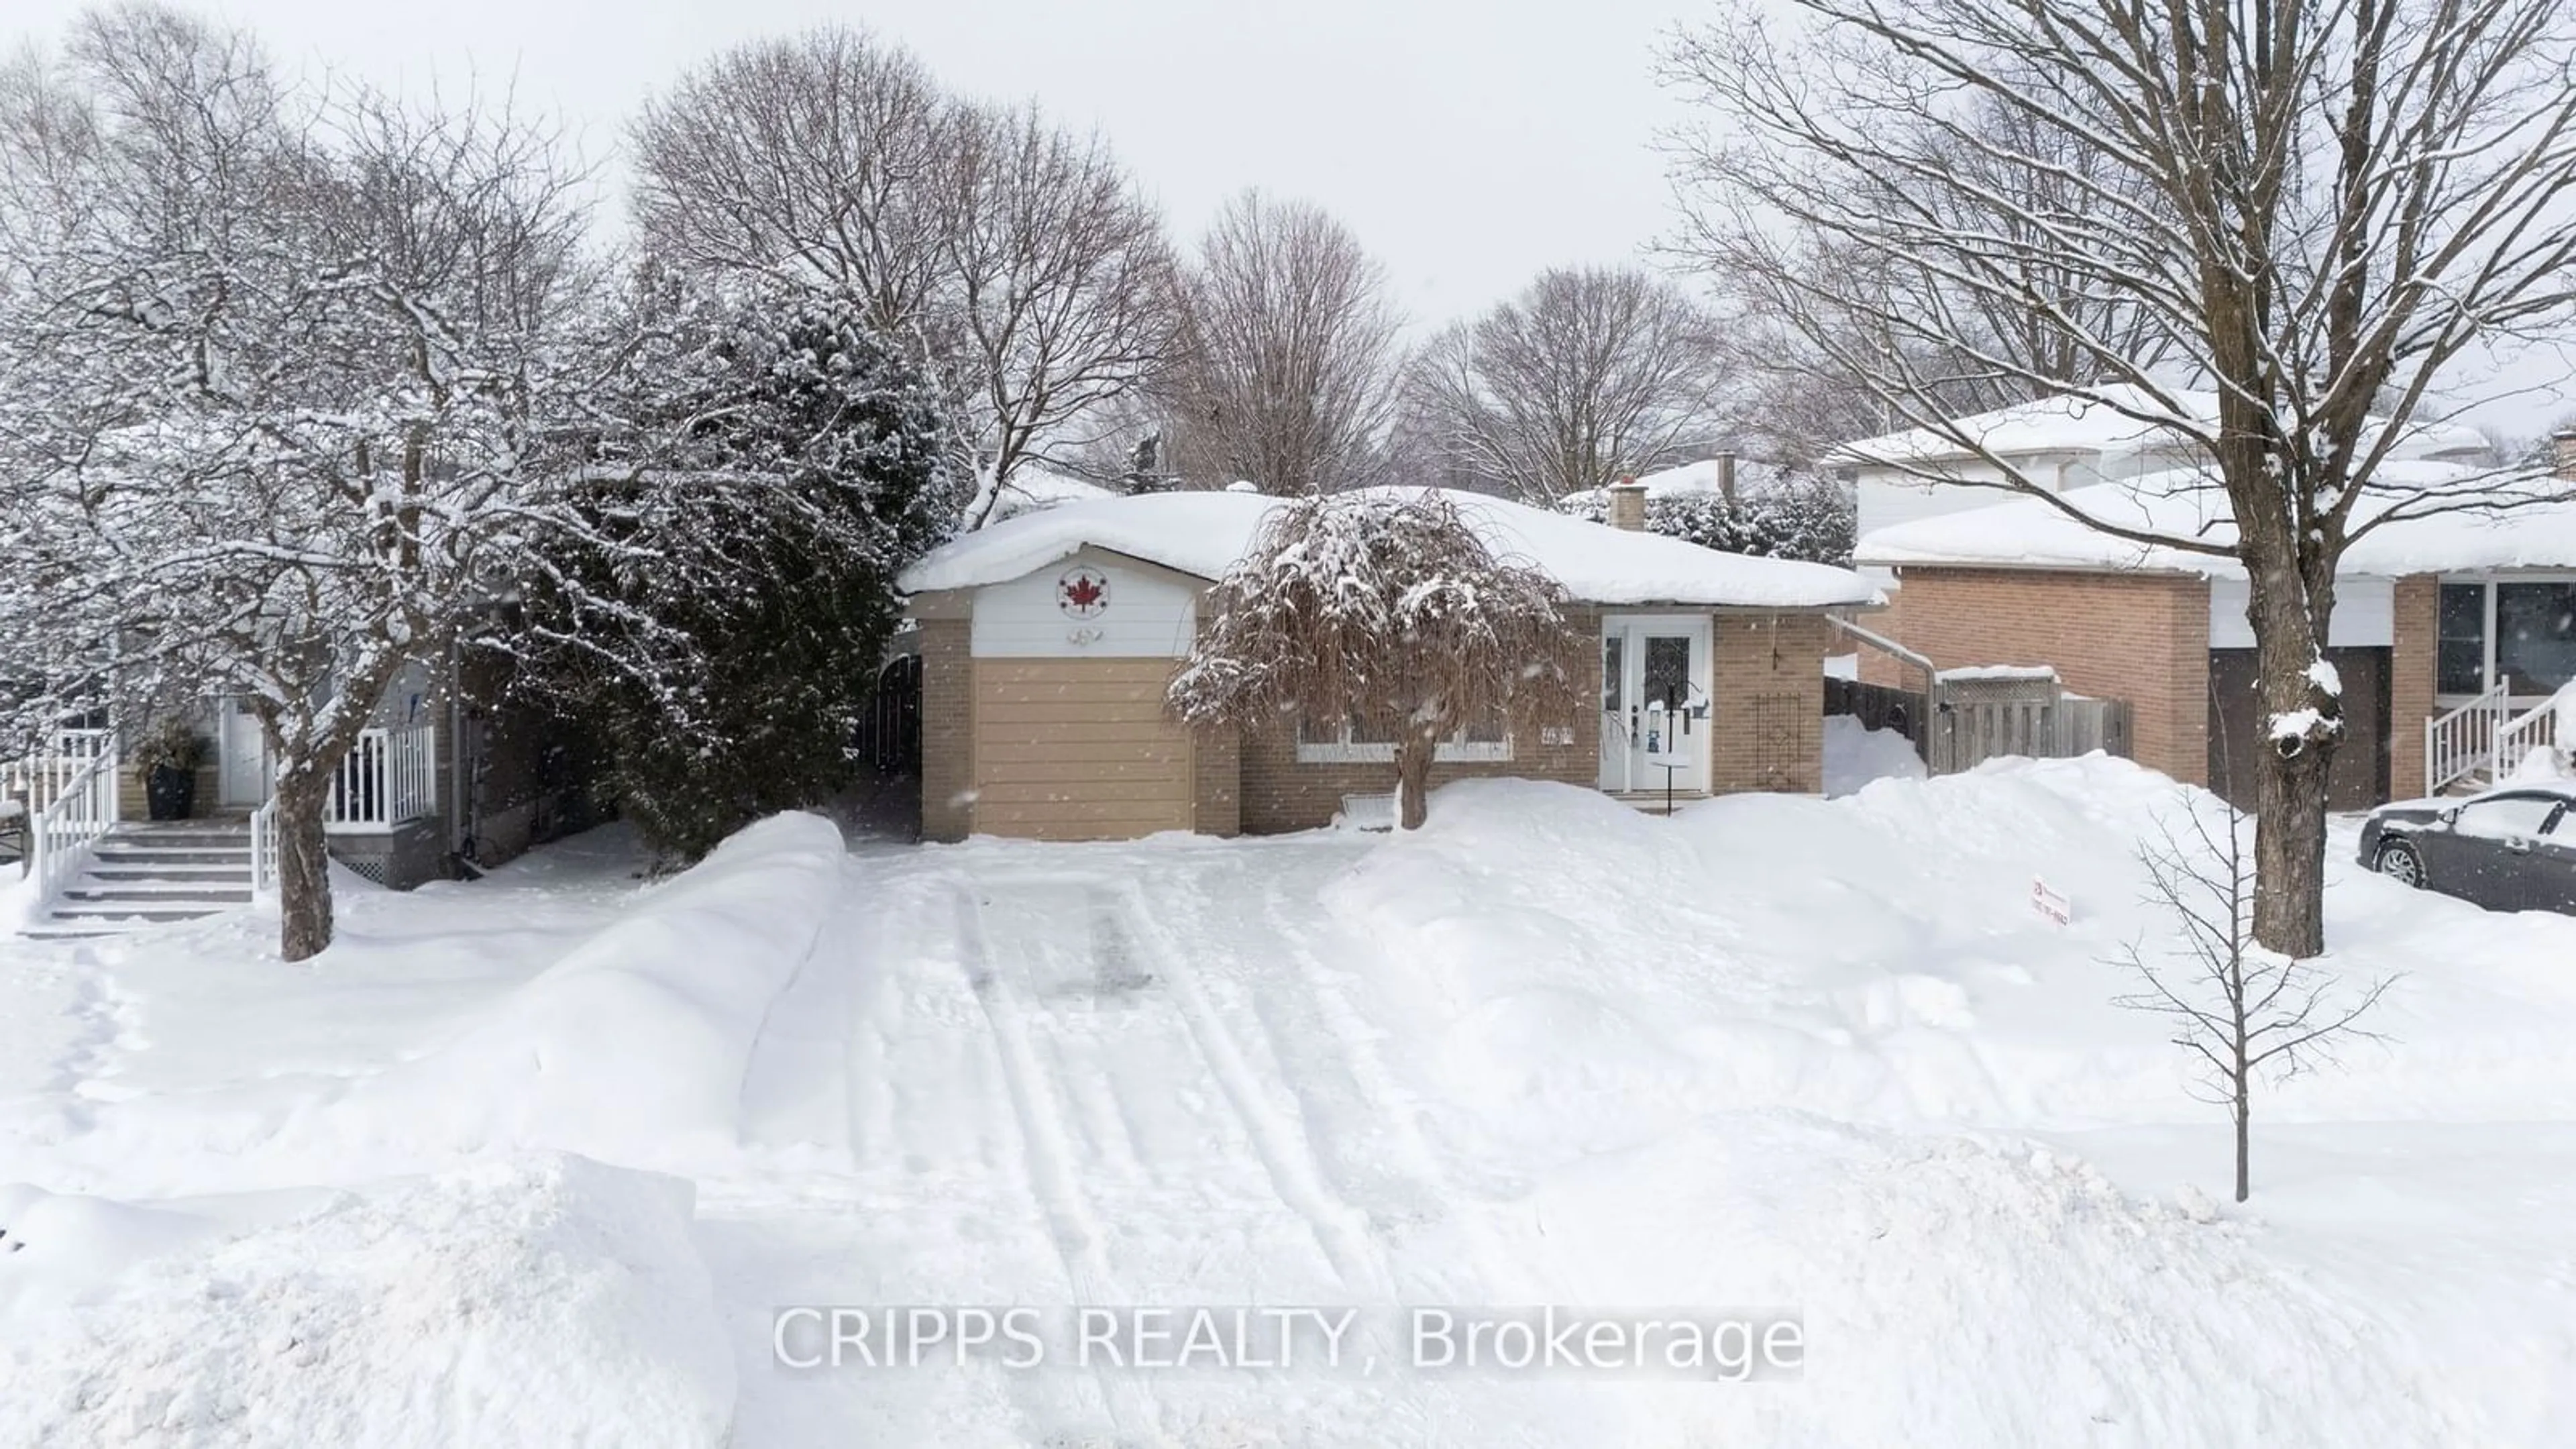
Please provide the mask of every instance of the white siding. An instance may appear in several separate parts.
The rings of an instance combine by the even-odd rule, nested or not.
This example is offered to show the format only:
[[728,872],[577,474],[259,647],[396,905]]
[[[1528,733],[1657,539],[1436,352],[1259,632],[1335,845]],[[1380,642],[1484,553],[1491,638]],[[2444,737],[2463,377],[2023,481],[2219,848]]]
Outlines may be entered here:
[[[2338,581],[2329,641],[2330,647],[2390,647],[2393,643],[2394,613],[2394,580],[2375,578],[2345,578]],[[2210,610],[2210,648],[2250,649],[2256,644],[2245,616],[2250,587],[2243,579],[2212,579]]]
[[[1056,658],[1111,657],[1176,657],[1186,652],[1195,631],[1195,590],[1171,578],[1104,555],[1089,552],[1048,565],[1018,579],[976,590],[971,625],[972,654],[977,657]],[[1108,602],[1098,615],[1087,619],[1070,616],[1058,606],[1058,580],[1077,568],[1088,568],[1109,580]]]
[[[1963,483],[1934,483],[1887,468],[1863,468],[1856,474],[1857,532],[1862,538],[1877,530],[1920,519],[1998,505],[2027,495],[2014,489],[1978,484],[2002,482],[2003,470],[1984,463],[1963,461],[1942,465]],[[2060,491],[2100,480],[2091,470],[2088,456],[2076,454],[2033,454],[2012,459],[2023,475]]]

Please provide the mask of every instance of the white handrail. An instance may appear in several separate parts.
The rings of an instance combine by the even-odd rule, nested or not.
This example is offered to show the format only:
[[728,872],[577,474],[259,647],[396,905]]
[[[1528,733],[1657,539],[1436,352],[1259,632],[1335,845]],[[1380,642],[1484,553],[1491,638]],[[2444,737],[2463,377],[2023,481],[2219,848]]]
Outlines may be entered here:
[[96,732],[99,736],[90,746],[95,750],[75,773],[62,780],[42,807],[32,812],[28,823],[27,854],[38,900],[46,899],[85,862],[94,843],[112,829],[119,819],[118,748],[113,733]]
[[265,896],[277,890],[278,842],[275,801],[271,799],[256,809],[250,818],[252,889],[255,896]]
[[2501,782],[2516,772],[2528,756],[2536,750],[2562,746],[2570,742],[2559,740],[2556,728],[2562,701],[2576,697],[2576,684],[2562,689],[2549,700],[2520,716],[2501,723],[2495,732],[2491,758],[2491,781]]
[[2436,794],[2483,769],[2493,770],[2497,757],[2497,746],[2510,712],[2510,687],[2501,683],[2464,704],[2425,723],[2425,793]]

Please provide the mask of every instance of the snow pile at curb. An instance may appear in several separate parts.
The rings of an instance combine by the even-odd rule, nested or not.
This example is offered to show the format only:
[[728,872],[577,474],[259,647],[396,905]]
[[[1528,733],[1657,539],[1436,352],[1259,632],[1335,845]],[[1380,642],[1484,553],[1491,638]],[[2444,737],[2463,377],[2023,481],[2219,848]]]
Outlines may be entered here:
[[[25,1250],[0,1257],[0,1286],[53,1273],[93,1279],[70,1314],[0,1315],[0,1441],[9,1444],[307,1446],[353,1444],[715,1446],[728,1438],[736,1380],[707,1274],[690,1241],[693,1191],[687,1183],[558,1155],[490,1163],[329,1198],[322,1208],[170,1257],[149,1257],[220,1231],[210,1218],[19,1192]],[[113,1269],[104,1261],[121,1248],[139,1260]]]
[[2265,1256],[2244,1224],[2210,1219],[2207,1207],[2134,1202],[2089,1166],[2018,1140],[1912,1135],[1780,1112],[1710,1117],[1647,1150],[1588,1159],[1553,1175],[1528,1198],[1558,1278],[1584,1284],[1593,1303],[1804,1307],[1805,1381],[1775,1389],[1682,1387],[1628,1405],[1638,1420],[1692,1442],[1831,1444],[2492,1444],[2517,1405],[2482,1403],[2398,1323]]
[[473,1150],[494,1143],[558,1147],[629,1164],[663,1166],[736,1145],[741,1088],[751,1048],[772,1003],[812,951],[841,889],[844,847],[837,828],[817,815],[791,813],[763,821],[730,838],[698,866],[640,898],[631,914],[490,1007],[481,1020],[435,1050],[359,1086],[331,1111],[335,1121],[364,1136]]
[[[1618,1149],[1707,1113],[1779,1106],[1864,1122],[2082,1126],[2167,1120],[2189,1111],[2183,1058],[2162,1019],[2115,1005],[2134,984],[2118,961],[2127,946],[2171,939],[2176,925],[2147,906],[2138,846],[2204,794],[2120,760],[2004,761],[1964,776],[1870,784],[1845,799],[1727,796],[1662,820],[1580,790],[1528,781],[1463,781],[1436,794],[1425,830],[1381,847],[1323,893],[1327,908],[1405,967],[1365,982],[1435,1099],[1465,1113],[1463,1126],[1554,1155]],[[2576,1078],[2558,1047],[2576,1028],[2576,919],[2496,914],[2396,886],[2342,859],[2341,843],[2328,862],[2330,969],[2358,980],[2399,975],[2374,1024],[2393,1040],[2358,1045],[2344,1070],[2309,1074],[2266,1099],[2272,1121],[2576,1111]],[[2075,903],[2064,927],[2031,909],[2034,876]]]

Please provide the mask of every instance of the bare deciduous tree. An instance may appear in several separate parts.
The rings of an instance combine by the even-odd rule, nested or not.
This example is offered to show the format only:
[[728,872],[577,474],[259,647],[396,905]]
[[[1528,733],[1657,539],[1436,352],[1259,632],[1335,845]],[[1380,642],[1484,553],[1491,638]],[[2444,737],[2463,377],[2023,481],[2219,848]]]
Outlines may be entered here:
[[1588,646],[1565,621],[1560,590],[1544,572],[1496,555],[1442,491],[1308,496],[1276,508],[1251,552],[1209,591],[1205,628],[1169,688],[1169,708],[1183,721],[1272,730],[1285,717],[1337,732],[1345,723],[1371,737],[1392,740],[1402,828],[1417,828],[1425,817],[1428,775],[1440,742],[1478,721],[1569,719],[1587,705],[1575,683]]
[[[1793,21],[1749,0],[1673,45],[1668,64],[1714,115],[1679,167],[1701,246],[1755,276],[1784,326],[1903,425],[1926,427],[2027,491],[2109,534],[2245,565],[2268,741],[2257,775],[2256,935],[2270,950],[2306,957],[2323,949],[2322,871],[2327,773],[2342,732],[2342,704],[2323,658],[2339,561],[2354,541],[2392,522],[2506,501],[2491,487],[2404,490],[2373,475],[2431,412],[2438,384],[2465,350],[2565,323],[2576,300],[2576,91],[2567,84],[2572,16],[2561,0],[2493,0],[2462,6],[2316,0],[1927,0],[1895,10],[1861,0],[1801,0]],[[2235,535],[2165,535],[2091,516],[1948,422],[1960,380],[2055,390],[2199,441],[2233,515]],[[2178,394],[2178,383],[2216,390],[2216,419]],[[2045,187],[1996,184],[1996,174],[2046,177]]]
[[2253,878],[2243,847],[2244,817],[2221,801],[2194,793],[2184,808],[2186,828],[2162,821],[2160,841],[2140,851],[2149,879],[2149,900],[2179,933],[2172,944],[2155,953],[2133,943],[2120,958],[2141,984],[2138,992],[2115,999],[2118,1005],[2163,1015],[2174,1023],[2174,1039],[2196,1062],[2197,1095],[2229,1110],[2234,1130],[2236,1202],[2250,1195],[2250,1124],[2253,1090],[2258,1084],[2277,1083],[2329,1058],[2340,1041],[2377,1038],[2358,1023],[2393,984],[2393,978],[2377,978],[2350,996],[2337,998],[2335,980],[2314,965],[2263,948],[2253,941]]
[[1184,476],[1210,481],[1249,480],[1267,494],[1291,495],[1343,489],[1371,481],[1396,404],[1400,316],[1389,298],[1384,272],[1344,226],[1314,205],[1247,193],[1231,201],[1204,237],[1186,286],[1188,345],[1171,392],[1175,460]]
[[1025,462],[1081,449],[1096,413],[1155,380],[1169,364],[1180,337],[1172,258],[1158,215],[1100,139],[1066,132],[1035,110],[984,107],[949,96],[908,53],[851,30],[829,28],[736,49],[702,66],[646,109],[634,128],[637,224],[648,249],[677,270],[717,276],[755,276],[823,289],[858,301],[878,331],[914,340],[921,358],[943,374],[959,430],[960,475],[976,477],[989,501]]
[[1032,110],[964,112],[954,123],[956,163],[943,234],[954,295],[959,380],[982,391],[965,411],[980,422],[977,447],[986,513],[1023,459],[1078,456],[1115,423],[1117,403],[1161,376],[1180,347],[1178,279],[1158,214],[1144,201],[1100,140],[1067,134]]
[[1423,348],[1408,372],[1407,400],[1446,451],[1489,488],[1545,506],[1570,493],[1683,460],[1691,445],[1706,447],[1721,428],[1716,416],[1726,373],[1715,320],[1677,287],[1634,268],[1593,267],[1544,271],[1520,296],[1442,332]]

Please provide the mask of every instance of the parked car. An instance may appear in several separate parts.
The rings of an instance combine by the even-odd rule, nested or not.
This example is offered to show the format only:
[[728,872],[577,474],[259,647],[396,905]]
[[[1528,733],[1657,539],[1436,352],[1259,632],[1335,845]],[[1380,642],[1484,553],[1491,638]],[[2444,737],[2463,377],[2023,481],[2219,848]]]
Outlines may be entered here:
[[2494,910],[2547,910],[2576,913],[2576,782],[2511,785],[2456,802],[2418,800],[2379,807],[2364,822],[2358,856],[2363,865],[2411,885],[2441,891]]

